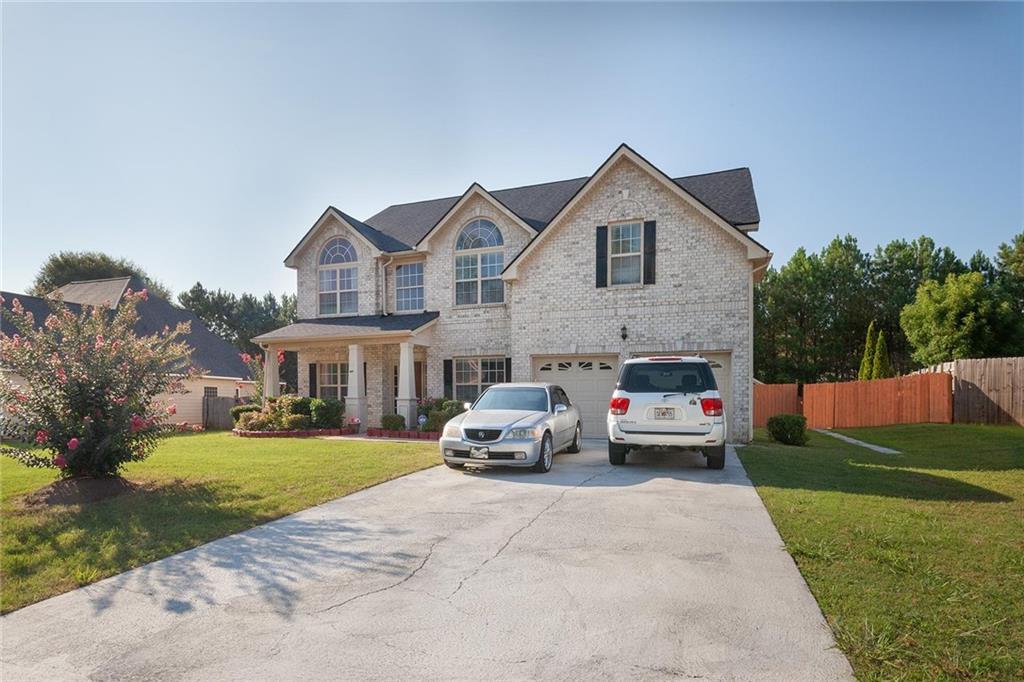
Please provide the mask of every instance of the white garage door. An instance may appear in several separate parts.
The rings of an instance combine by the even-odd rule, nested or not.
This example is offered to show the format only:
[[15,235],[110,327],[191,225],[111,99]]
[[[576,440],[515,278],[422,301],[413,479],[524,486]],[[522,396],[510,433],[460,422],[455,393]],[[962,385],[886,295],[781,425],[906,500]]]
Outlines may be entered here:
[[549,382],[561,386],[580,412],[584,437],[606,437],[606,419],[609,401],[617,380],[618,370],[618,356],[610,356],[574,356],[535,358],[533,362],[533,377],[535,381]]

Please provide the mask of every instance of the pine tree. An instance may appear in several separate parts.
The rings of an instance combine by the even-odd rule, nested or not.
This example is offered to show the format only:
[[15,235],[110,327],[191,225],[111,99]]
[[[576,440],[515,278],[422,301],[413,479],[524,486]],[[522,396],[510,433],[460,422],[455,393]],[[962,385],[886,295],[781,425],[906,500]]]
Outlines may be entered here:
[[873,372],[876,340],[875,331],[875,322],[872,320],[868,328],[863,352],[858,374],[858,380],[867,380],[871,378]]
[[871,378],[876,379],[890,378],[894,375],[885,341],[884,332],[880,331],[878,335],[873,362],[873,368]]

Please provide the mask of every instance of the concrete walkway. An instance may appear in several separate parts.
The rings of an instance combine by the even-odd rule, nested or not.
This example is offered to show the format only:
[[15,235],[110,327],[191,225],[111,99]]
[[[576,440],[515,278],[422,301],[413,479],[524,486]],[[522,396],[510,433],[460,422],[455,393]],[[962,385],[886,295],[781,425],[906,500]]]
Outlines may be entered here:
[[203,546],[18,611],[1,619],[3,680],[116,679],[209,680],[354,679],[557,679],[686,678],[769,680],[852,680],[851,671],[732,449],[724,471],[707,471],[699,455],[640,454],[623,467],[609,467],[602,442],[576,455],[558,455],[549,475],[503,470],[467,474],[438,466]]
[[859,446],[880,453],[897,455],[902,453],[893,449],[859,440],[849,436],[825,429],[813,429],[814,431],[837,439],[850,444]]

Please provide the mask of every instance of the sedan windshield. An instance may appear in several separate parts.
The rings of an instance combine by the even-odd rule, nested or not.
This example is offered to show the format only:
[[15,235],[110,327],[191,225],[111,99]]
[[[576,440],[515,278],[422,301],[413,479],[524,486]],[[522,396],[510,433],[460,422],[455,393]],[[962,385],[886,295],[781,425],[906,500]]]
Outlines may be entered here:
[[547,411],[547,391],[542,388],[493,388],[486,391],[473,406],[473,410],[508,410]]

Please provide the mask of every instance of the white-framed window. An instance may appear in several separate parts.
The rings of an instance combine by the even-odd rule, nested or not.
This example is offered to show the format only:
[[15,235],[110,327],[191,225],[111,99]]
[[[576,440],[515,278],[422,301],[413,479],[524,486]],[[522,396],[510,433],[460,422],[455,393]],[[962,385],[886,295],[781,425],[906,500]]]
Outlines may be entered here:
[[397,265],[395,273],[396,311],[403,311],[423,310],[425,306],[424,301],[424,274],[422,262]]
[[203,386],[203,393],[204,397],[218,397],[218,387],[214,386]]
[[455,305],[467,305],[504,303],[504,290],[501,275],[504,266],[503,239],[500,231],[494,223],[485,219],[474,219],[463,228],[456,241],[455,270]]
[[609,225],[609,261],[610,283],[614,285],[640,283],[642,279],[642,221],[630,222]]
[[323,248],[319,256],[318,281],[319,300],[318,305],[319,315],[323,316],[356,314],[358,310],[358,267],[350,264],[356,263],[358,259],[357,252],[349,241],[343,238],[333,238]]
[[455,399],[459,401],[472,402],[489,386],[506,381],[505,370],[505,357],[492,358],[485,357],[483,358],[455,358],[454,363],[454,369]]
[[317,393],[319,398],[343,399],[347,393],[347,387],[348,367],[347,363],[318,363],[317,368]]

